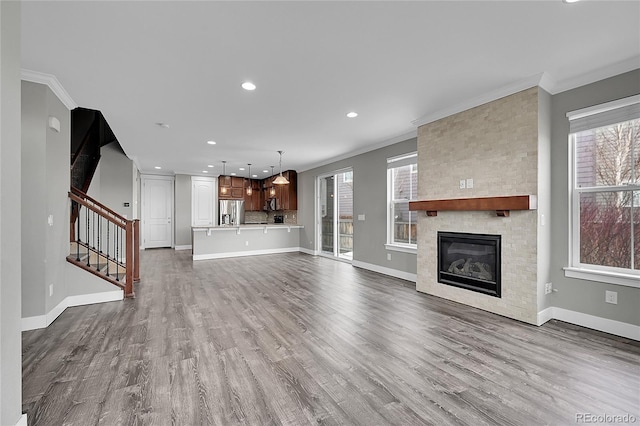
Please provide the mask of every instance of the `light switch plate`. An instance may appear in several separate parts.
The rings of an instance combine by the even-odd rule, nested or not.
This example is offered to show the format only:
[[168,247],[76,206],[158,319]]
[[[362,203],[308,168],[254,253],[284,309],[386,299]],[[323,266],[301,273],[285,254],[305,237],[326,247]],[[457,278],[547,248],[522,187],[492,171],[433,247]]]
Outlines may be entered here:
[[459,188],[461,189],[465,189],[466,187],[466,183],[465,179],[461,179],[459,182]]
[[466,178],[466,186],[469,190],[470,189],[474,187],[473,179],[472,178],[468,178],[467,180]]
[[358,214],[358,220],[361,221],[365,221],[365,214]]

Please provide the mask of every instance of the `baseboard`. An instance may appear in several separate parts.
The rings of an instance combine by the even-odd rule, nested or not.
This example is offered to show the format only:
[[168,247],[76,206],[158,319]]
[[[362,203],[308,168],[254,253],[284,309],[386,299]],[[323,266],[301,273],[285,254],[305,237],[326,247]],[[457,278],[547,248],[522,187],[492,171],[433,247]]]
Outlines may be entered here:
[[538,312],[537,317],[537,325],[540,326],[552,319],[553,319],[553,312],[554,308],[552,307],[548,307],[550,308],[547,308],[542,311]]
[[26,317],[21,319],[21,330],[26,331],[44,328],[48,327],[47,326],[47,319],[46,315],[39,315],[41,316]]
[[25,413],[24,415],[23,413],[19,420],[16,424],[16,426],[26,426],[28,425],[27,418],[27,414]]
[[67,307],[80,306],[98,303],[123,300],[124,296],[123,290],[112,291],[82,295],[69,296],[64,299],[46,315],[22,318],[21,323],[22,331],[26,331],[48,327]]
[[364,262],[353,260],[352,263],[353,266],[379,273],[383,274],[413,282],[417,282],[417,274],[414,274],[403,271],[398,270]]
[[311,255],[315,256],[319,254],[318,252],[314,250],[301,247],[299,249],[300,252]]
[[297,252],[301,251],[299,247],[288,247],[284,248],[269,249],[257,250],[236,252],[218,253],[209,254],[193,255],[192,258],[194,261],[199,260],[206,260],[226,258],[250,256],[271,254],[288,253],[293,252]]
[[68,297],[66,297],[50,311],[46,314],[46,318],[47,320],[46,324],[47,328],[52,322],[54,322],[57,317],[61,315],[68,306]]
[[175,251],[184,250],[190,250],[192,249],[192,245],[176,245],[174,248]]
[[[640,341],[640,326],[578,312],[556,307],[550,307],[538,313],[538,324],[542,324],[550,319],[554,319],[581,326],[634,340]],[[551,311],[551,318],[547,318],[549,315],[548,311]],[[539,322],[546,317],[546,321]]]
[[67,302],[67,307],[80,306],[92,304],[109,302],[116,301],[120,301],[124,299],[124,290],[114,290],[112,291],[80,295],[69,296],[66,298]]

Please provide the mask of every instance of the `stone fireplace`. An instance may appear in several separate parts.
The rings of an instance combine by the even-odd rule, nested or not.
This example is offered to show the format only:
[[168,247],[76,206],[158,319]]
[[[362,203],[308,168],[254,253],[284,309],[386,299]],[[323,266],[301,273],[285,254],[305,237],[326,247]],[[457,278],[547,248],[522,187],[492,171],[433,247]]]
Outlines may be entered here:
[[[422,125],[418,129],[419,200],[427,202],[438,200],[440,208],[425,208],[418,212],[418,277],[416,287],[419,291],[534,324],[538,324],[538,312],[544,309],[544,284],[549,279],[549,266],[544,254],[549,252],[550,233],[544,222],[549,213],[549,115],[550,95],[536,86]],[[449,208],[451,201],[472,200],[464,206],[484,198],[516,198],[523,195],[537,196],[537,206],[519,209],[497,207],[492,211],[485,208]],[[500,252],[495,266],[488,266],[494,261],[478,247],[464,247],[447,241],[443,251],[442,236],[452,234],[476,234],[501,237],[495,243]],[[473,178],[473,187],[461,189],[460,182]]]

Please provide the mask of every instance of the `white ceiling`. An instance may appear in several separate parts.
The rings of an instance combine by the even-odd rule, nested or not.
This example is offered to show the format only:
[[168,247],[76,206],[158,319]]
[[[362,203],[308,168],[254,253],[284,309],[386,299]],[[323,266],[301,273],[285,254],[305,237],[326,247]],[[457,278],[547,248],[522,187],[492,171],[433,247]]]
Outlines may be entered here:
[[[284,150],[283,167],[301,171],[354,152],[361,152],[388,144],[416,130],[415,121],[544,72],[552,83],[547,88],[555,92],[640,67],[640,2],[586,1],[570,5],[559,1],[383,2],[188,2],[182,1],[144,2],[58,2],[22,2],[22,68],[55,75],[77,105],[102,111],[128,156],[134,159],[143,172],[156,172],[155,165],[167,173],[202,174],[202,169],[221,174],[221,160],[228,160],[227,174],[248,163],[262,177],[268,166],[279,164],[277,150]],[[239,85],[247,79],[258,85],[254,92],[244,91]],[[354,120],[345,116],[350,110],[360,113]],[[157,121],[170,124],[169,130],[158,127]],[[217,146],[206,145],[206,140],[216,140]]]

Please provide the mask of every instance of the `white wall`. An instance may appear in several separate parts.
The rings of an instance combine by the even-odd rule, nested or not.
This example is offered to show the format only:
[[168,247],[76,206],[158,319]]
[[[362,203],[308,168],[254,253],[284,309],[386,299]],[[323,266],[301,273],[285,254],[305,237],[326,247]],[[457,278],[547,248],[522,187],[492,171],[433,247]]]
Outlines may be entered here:
[[20,2],[0,1],[0,8],[0,425],[14,425],[21,419],[21,378],[22,374],[21,363],[21,233],[21,127],[20,38],[21,7]]

